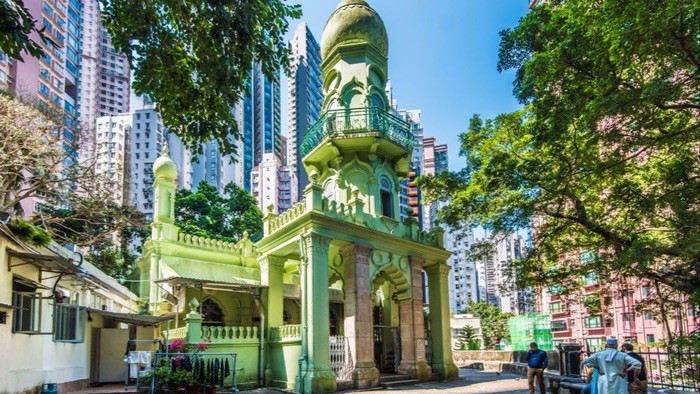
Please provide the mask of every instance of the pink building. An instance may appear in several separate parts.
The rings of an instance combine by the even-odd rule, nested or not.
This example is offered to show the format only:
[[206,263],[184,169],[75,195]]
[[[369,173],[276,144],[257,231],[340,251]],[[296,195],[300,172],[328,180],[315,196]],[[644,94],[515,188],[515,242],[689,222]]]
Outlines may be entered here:
[[[669,308],[666,314],[668,327],[663,324],[661,316],[651,311],[644,311],[640,306],[658,297],[655,287],[648,281],[641,281],[637,279],[622,279],[618,281],[606,281],[602,285],[595,273],[582,277],[580,289],[573,294],[559,295],[556,286],[551,287],[544,295],[542,305],[543,312],[551,314],[551,325],[554,345],[569,342],[583,343],[585,350],[594,351],[603,347],[607,338],[615,337],[622,341],[648,345],[664,341],[668,336],[668,329],[673,334],[686,333],[700,328],[696,312],[687,306],[680,308]],[[583,252],[578,255],[579,264],[584,264],[593,257],[592,252]]]

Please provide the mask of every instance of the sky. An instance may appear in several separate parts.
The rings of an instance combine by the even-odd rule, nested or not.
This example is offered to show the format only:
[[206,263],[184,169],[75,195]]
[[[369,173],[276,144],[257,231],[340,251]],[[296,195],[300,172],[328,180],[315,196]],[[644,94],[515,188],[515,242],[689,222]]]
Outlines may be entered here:
[[[529,0],[367,0],[384,21],[389,39],[389,74],[394,96],[400,109],[421,109],[424,127],[424,137],[434,136],[439,144],[448,144],[450,170],[455,171],[462,168],[466,162],[459,155],[458,135],[467,129],[468,121],[473,114],[479,114],[484,118],[491,118],[501,113],[510,112],[521,107],[512,94],[514,75],[512,70],[500,74],[496,69],[501,30],[514,27],[528,10]],[[302,19],[289,22],[288,41],[292,38],[296,26],[302,21],[307,22],[316,39],[320,44],[323,27],[340,0],[287,0],[291,4],[301,4],[303,12]],[[285,135],[287,126],[287,80],[282,79],[282,128]]]

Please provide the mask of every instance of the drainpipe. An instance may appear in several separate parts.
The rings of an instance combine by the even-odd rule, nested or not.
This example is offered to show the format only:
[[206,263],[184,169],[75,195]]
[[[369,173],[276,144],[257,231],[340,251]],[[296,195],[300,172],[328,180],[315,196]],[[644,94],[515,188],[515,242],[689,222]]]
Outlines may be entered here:
[[266,339],[265,332],[265,315],[261,299],[260,298],[260,290],[258,287],[253,295],[255,298],[254,300],[260,316],[259,341],[259,355],[258,378],[258,383],[260,387],[264,387],[264,353],[265,349],[264,340]]
[[306,284],[307,278],[308,256],[306,256],[306,243],[302,235],[299,242],[301,259],[300,281],[301,285],[301,315],[302,341],[301,346],[302,354],[298,361],[299,367],[299,382],[298,393],[304,393],[304,376],[302,366],[303,364],[308,370],[308,360],[307,347],[308,341],[307,337],[308,319],[307,314],[308,310],[307,299],[307,291]]

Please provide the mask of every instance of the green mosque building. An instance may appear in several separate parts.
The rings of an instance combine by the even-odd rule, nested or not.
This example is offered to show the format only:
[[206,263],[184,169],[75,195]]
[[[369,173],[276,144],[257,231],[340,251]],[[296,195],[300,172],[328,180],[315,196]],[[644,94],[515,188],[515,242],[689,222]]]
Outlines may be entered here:
[[[423,233],[414,220],[399,221],[399,179],[407,175],[414,140],[407,124],[391,114],[385,91],[388,72],[388,36],[381,17],[363,0],[342,0],[328,20],[321,41],[324,100],[321,118],[312,126],[299,150],[310,181],[302,201],[281,215],[275,215],[270,208],[264,217],[264,238],[255,243],[246,237],[235,244],[182,234],[173,220],[177,167],[165,154],[154,163],[156,206],[150,240],[146,242],[141,267],[143,278],[141,294],[147,298],[151,315],[175,315],[174,323],[162,334],[171,340],[179,338],[191,343],[208,342],[209,351],[237,353],[236,376],[239,385],[279,387],[305,393],[330,393],[342,387],[370,388],[379,385],[382,373],[406,375],[418,380],[457,378],[457,370],[452,360],[450,339],[447,259],[451,254],[443,248],[441,229]],[[424,303],[424,272],[427,276],[428,308]]]

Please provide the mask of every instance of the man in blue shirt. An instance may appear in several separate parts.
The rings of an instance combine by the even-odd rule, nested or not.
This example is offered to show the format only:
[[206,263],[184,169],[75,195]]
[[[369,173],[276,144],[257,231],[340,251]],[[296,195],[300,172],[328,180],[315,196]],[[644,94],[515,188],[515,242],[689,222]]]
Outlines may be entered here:
[[529,394],[535,394],[534,381],[536,376],[537,377],[539,389],[541,394],[545,394],[546,392],[544,380],[544,370],[548,365],[548,357],[545,351],[538,349],[537,343],[533,342],[530,345],[530,349],[526,355],[526,359],[528,366],[527,373],[529,392]]

